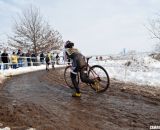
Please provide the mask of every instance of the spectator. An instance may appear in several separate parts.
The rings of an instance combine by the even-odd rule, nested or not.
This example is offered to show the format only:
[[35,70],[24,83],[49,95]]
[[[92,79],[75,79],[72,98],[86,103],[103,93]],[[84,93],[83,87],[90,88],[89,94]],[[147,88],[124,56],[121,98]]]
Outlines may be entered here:
[[49,67],[51,60],[51,54],[48,52],[45,59],[46,63],[46,70],[49,71]]
[[100,56],[99,59],[101,62],[103,60],[102,56]]
[[98,61],[98,56],[96,56],[96,60]]
[[1,59],[4,65],[4,69],[8,69],[8,65],[9,61],[8,52],[7,54],[6,49],[4,49],[4,51],[1,55]]
[[23,66],[22,53],[21,49],[18,49],[17,55],[18,57],[18,67],[22,67]]
[[26,52],[27,61],[27,65],[30,66],[31,66],[31,54],[29,49],[27,53]]
[[40,54],[40,61],[42,65],[44,62],[45,56],[43,52]]
[[56,64],[59,65],[59,62],[60,58],[58,54],[56,56]]
[[15,53],[14,51],[11,57],[11,60],[13,69],[16,69],[17,68],[18,58],[18,57]]
[[55,69],[55,62],[56,58],[54,52],[51,57],[52,68]]
[[26,54],[24,53],[23,52],[21,56],[22,60],[22,68],[25,64],[26,60]]
[[34,67],[35,65],[36,67],[36,54],[33,52],[31,55],[31,59]]

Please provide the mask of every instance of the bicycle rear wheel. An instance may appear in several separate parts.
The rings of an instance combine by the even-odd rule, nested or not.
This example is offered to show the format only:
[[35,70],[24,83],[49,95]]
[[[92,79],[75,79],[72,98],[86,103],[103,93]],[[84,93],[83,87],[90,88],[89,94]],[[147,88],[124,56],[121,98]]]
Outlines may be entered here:
[[98,88],[96,88],[91,85],[91,88],[97,92],[103,92],[107,90],[110,84],[110,81],[109,76],[107,72],[102,66],[98,65],[93,65],[95,66],[92,66],[89,70],[88,74],[90,79],[92,79],[98,82]]
[[[64,71],[64,78],[67,85],[69,87],[72,89],[75,87],[73,85],[72,82],[70,75],[72,68],[71,70],[71,66],[67,66]],[[77,73],[77,81],[79,84],[79,75]]]

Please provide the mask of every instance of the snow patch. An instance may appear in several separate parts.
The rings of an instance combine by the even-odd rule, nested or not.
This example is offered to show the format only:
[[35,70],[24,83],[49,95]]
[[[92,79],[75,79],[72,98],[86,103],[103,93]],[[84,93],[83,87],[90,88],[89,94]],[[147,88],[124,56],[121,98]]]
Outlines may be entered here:
[[12,130],[8,127],[4,127],[6,128],[0,128],[0,130]]
[[123,56],[117,58],[115,57],[111,57],[114,59],[109,59],[101,61],[92,61],[91,64],[93,65],[98,64],[102,66],[106,69],[109,74],[110,78],[118,79],[118,80],[126,82],[130,82],[141,85],[147,85],[151,86],[160,87],[160,61],[154,59],[146,54],[140,55],[137,55],[139,54],[131,56],[131,55],[123,57]]

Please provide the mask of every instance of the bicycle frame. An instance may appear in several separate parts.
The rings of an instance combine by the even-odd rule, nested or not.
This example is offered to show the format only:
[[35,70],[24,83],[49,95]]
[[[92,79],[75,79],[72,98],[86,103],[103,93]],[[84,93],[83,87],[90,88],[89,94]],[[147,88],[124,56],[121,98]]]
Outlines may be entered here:
[[91,70],[92,75],[93,74],[95,80],[98,76],[99,79],[99,75],[93,70]]
[[[91,66],[89,65],[89,59],[91,59],[92,57],[89,57],[85,59],[87,60],[87,71],[89,73],[89,70],[90,70]],[[93,74],[95,80],[96,76],[99,77],[99,75],[94,70],[91,70],[92,75]],[[97,75],[95,76],[95,75]]]

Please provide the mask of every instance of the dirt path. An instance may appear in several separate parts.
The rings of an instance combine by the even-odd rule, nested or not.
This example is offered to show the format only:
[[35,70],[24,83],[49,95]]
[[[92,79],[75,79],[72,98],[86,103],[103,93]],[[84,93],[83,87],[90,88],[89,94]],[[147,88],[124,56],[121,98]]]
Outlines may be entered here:
[[71,97],[72,90],[68,88],[64,87],[63,74],[63,69],[58,69],[50,72],[43,71],[21,75],[14,77],[10,78],[0,90],[0,123],[3,123],[3,126],[10,126],[14,130],[24,130],[30,127],[36,128],[38,130],[138,130],[144,130],[149,129],[149,125],[160,125],[160,90],[152,88],[144,87],[137,86],[132,84],[124,84],[113,80],[111,86],[108,91],[102,94],[97,94],[92,91],[89,87],[82,85],[81,89],[82,91],[82,97],[79,99]]

